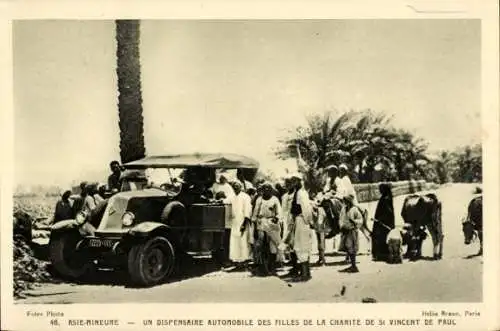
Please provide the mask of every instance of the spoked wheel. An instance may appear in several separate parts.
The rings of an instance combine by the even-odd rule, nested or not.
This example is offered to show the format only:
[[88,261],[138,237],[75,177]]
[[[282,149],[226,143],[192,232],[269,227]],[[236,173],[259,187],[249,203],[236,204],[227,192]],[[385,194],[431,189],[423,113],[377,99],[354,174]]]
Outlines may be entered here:
[[143,243],[139,244],[132,247],[129,253],[128,260],[128,267],[132,282],[141,286],[152,286],[158,284],[170,275],[174,271],[176,257],[174,249],[169,240],[163,237],[155,237]]
[[77,233],[65,233],[51,238],[49,249],[50,259],[54,268],[61,276],[75,280],[81,278],[92,270],[94,266],[92,261],[88,260],[83,252],[77,250],[76,247],[81,238]]

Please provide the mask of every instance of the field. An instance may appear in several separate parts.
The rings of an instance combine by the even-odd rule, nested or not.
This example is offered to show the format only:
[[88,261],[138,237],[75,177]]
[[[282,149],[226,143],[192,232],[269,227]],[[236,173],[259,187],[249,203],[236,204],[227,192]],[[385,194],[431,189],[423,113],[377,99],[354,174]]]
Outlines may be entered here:
[[19,196],[14,198],[13,220],[14,224],[14,238],[13,253],[14,263],[13,267],[14,271],[14,298],[23,298],[26,291],[34,288],[42,283],[55,281],[48,271],[49,267],[49,263],[43,260],[40,248],[48,243],[49,232],[48,228],[58,197],[34,196]]

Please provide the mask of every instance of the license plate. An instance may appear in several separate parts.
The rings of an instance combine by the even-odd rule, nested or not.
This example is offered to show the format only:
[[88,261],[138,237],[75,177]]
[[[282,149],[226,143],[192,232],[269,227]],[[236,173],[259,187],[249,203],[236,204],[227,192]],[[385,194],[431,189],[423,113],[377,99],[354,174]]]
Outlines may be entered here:
[[115,241],[108,239],[90,239],[89,242],[89,247],[97,248],[101,247],[110,248],[114,245]]

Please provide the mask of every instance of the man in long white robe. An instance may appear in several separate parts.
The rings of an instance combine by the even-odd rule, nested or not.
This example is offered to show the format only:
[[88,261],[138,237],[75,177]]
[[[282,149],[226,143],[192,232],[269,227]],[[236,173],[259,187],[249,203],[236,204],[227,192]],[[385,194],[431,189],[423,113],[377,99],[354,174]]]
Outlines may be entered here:
[[307,281],[311,278],[309,261],[312,248],[312,231],[313,224],[312,205],[307,192],[302,186],[300,173],[292,176],[293,184],[295,191],[291,207],[291,213],[295,221],[294,248],[300,268],[298,281]]
[[358,204],[358,201],[355,189],[348,175],[348,170],[347,165],[343,164],[339,166],[339,175],[340,179],[338,183],[336,196],[341,199],[343,199],[349,196],[355,197],[354,198],[354,204]]
[[282,209],[282,215],[283,233],[282,240],[280,245],[279,250],[283,252],[290,252],[290,259],[292,264],[297,261],[295,254],[293,251],[294,227],[294,220],[291,214],[291,204],[294,194],[294,190],[291,184],[291,179],[288,175],[284,181],[286,192],[283,194],[281,203]]
[[237,265],[247,262],[250,258],[250,221],[252,209],[250,196],[246,193],[242,191],[242,183],[236,180],[233,184],[235,195],[230,200],[232,213],[231,214],[231,225],[230,246],[229,250],[230,260]]

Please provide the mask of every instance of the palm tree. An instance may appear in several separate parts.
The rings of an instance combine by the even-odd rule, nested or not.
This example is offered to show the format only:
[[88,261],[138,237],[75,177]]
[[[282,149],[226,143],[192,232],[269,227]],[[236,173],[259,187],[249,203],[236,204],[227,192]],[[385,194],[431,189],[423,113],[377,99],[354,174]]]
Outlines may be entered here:
[[[324,175],[323,168],[330,164],[347,163],[352,170],[353,182],[373,182],[376,165],[384,170],[384,179],[393,179],[406,180],[410,179],[410,174],[414,173],[421,178],[427,178],[430,161],[426,156],[427,146],[426,142],[406,130],[396,129],[391,126],[391,118],[383,113],[366,110],[361,112],[351,111],[339,116],[330,112],[320,115],[309,117],[306,126],[299,127],[290,133],[288,138],[282,141],[277,154],[280,158],[299,157],[304,162],[300,167],[306,178],[306,186],[313,192],[319,190]],[[397,171],[397,177],[393,178],[393,169]]]
[[351,157],[350,159],[351,167],[356,170],[359,181],[364,182],[371,182],[373,178],[373,173],[375,166],[379,163],[390,163],[390,158],[388,145],[391,134],[388,128],[392,119],[381,112],[374,112],[371,110],[367,110],[358,113],[357,122],[345,131],[345,145],[346,151]]
[[322,181],[324,174],[322,170],[328,165],[342,161],[344,137],[343,133],[355,113],[351,111],[340,115],[333,112],[327,112],[321,115],[308,116],[307,121],[307,125],[299,127],[289,133],[288,137],[280,142],[280,148],[276,151],[277,156],[283,159],[294,157],[299,157],[304,162],[300,167],[305,176],[305,183],[309,190],[314,193],[320,190]]
[[428,145],[423,139],[416,137],[410,132],[405,130],[400,129],[395,131],[395,138],[393,142],[393,150],[395,163],[395,167],[397,171],[399,180],[406,180],[410,179],[412,173],[424,178],[428,177],[425,170],[427,164],[431,162],[426,155]]
[[137,20],[116,20],[116,27],[117,55],[118,99],[119,122],[120,134],[120,155],[122,163],[133,161],[145,156],[145,151],[141,86],[141,77],[139,49],[140,35],[140,22]]
[[433,161],[438,181],[442,184],[449,182],[450,178],[450,168],[452,160],[452,156],[449,152],[445,151],[441,151],[438,157],[434,162]]

